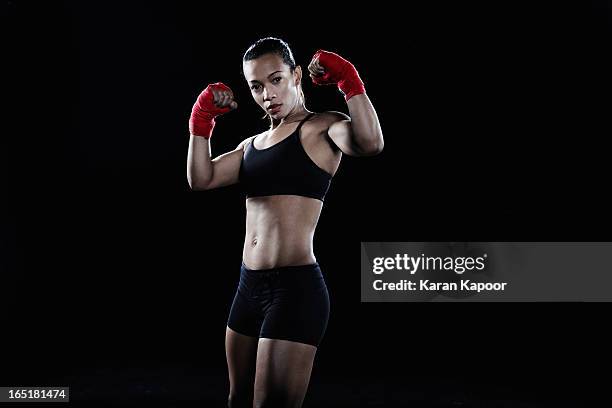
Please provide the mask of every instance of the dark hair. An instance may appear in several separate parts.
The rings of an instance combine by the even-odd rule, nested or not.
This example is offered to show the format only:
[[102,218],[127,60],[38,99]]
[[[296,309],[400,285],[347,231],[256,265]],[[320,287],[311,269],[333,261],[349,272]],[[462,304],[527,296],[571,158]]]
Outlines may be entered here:
[[257,41],[249,47],[249,49],[244,53],[243,62],[249,61],[258,58],[263,55],[271,53],[276,54],[282,57],[284,63],[290,67],[292,72],[295,70],[296,66],[294,58],[288,44],[281,39],[273,37],[267,37]]
[[[273,37],[267,37],[258,40],[248,48],[243,57],[243,62],[253,60],[267,54],[275,54],[281,57],[284,63],[290,67],[290,71],[293,73],[297,66],[291,50],[287,42],[281,39]],[[303,102],[305,102],[305,98],[302,87],[300,82],[299,90]]]

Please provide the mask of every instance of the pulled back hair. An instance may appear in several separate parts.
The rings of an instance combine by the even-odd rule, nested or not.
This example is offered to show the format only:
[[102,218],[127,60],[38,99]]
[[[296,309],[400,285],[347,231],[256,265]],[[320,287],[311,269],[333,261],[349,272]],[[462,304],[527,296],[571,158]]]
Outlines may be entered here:
[[243,59],[244,62],[258,58],[263,55],[271,53],[279,55],[283,60],[284,63],[290,67],[292,72],[295,70],[296,66],[292,52],[288,44],[281,39],[273,37],[267,37],[257,41],[249,47],[249,48],[245,53]]
[[[281,57],[284,63],[290,67],[291,74],[293,73],[297,66],[291,50],[287,42],[281,39],[273,37],[267,37],[258,40],[248,48],[243,57],[243,62],[253,60],[267,54],[275,54]],[[305,102],[305,99],[302,87],[300,82],[299,88],[300,87],[299,91],[303,102]]]

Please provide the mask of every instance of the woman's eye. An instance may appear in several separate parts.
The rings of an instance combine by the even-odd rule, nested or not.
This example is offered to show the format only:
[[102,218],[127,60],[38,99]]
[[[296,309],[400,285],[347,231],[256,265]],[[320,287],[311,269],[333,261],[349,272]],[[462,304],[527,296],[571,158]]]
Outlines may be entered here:
[[277,83],[281,81],[281,77],[277,77],[272,80],[273,83]]
[[252,90],[256,91],[258,90],[260,86],[258,85],[252,85],[251,88]]

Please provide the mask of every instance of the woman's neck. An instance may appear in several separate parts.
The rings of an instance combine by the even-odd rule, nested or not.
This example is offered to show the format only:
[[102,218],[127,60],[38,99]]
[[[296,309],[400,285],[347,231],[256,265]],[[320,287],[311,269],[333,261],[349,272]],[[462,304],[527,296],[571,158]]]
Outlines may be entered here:
[[298,105],[283,118],[279,120],[272,120],[271,128],[269,129],[273,130],[283,125],[291,123],[300,120],[307,114],[312,113],[307,110],[304,104]]

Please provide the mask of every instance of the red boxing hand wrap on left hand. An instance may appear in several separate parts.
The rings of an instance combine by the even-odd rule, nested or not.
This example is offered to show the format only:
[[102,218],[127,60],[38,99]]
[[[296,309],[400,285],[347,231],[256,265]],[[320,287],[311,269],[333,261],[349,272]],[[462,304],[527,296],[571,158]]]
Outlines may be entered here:
[[325,69],[325,73],[319,77],[313,77],[313,83],[320,85],[337,84],[339,89],[345,96],[346,102],[353,96],[365,93],[365,87],[355,68],[351,63],[335,53],[322,50],[318,50],[313,57],[313,59],[318,59],[320,65]]
[[231,89],[221,82],[208,85],[204,91],[200,93],[193,107],[189,123],[189,128],[191,135],[203,137],[207,139],[211,137],[215,124],[215,117],[231,111],[230,107],[219,108],[215,106],[213,93],[211,89],[213,88],[221,90],[229,90]]

